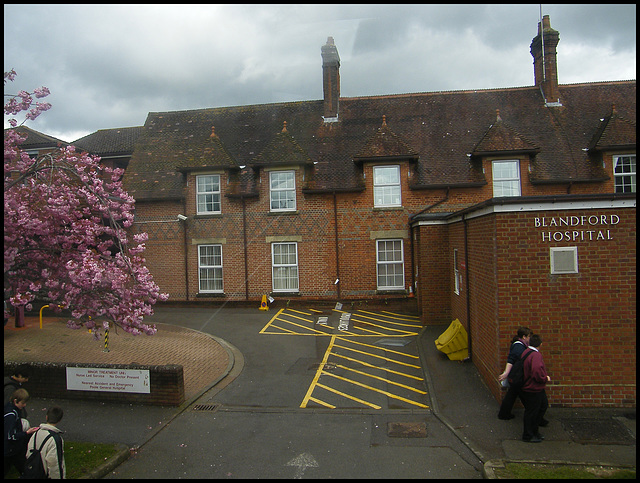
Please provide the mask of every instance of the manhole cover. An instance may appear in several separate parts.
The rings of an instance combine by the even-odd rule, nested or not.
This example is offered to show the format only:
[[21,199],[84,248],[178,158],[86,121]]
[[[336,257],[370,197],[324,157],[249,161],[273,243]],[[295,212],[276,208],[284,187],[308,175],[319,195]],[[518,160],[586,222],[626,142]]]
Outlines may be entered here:
[[426,423],[424,422],[389,422],[387,425],[387,434],[389,437],[400,438],[427,438]]
[[631,437],[627,429],[619,422],[614,419],[601,420],[595,419],[561,419],[562,427],[571,435],[572,440],[578,443],[601,444],[635,444],[635,439]]

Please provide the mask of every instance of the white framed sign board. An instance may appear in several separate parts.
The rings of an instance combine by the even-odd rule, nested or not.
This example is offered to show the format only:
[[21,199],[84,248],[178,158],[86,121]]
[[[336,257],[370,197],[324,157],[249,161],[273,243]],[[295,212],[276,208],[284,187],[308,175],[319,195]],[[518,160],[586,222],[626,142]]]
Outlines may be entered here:
[[76,390],[129,393],[150,393],[150,379],[149,370],[116,369],[104,368],[66,367],[67,385],[67,390]]

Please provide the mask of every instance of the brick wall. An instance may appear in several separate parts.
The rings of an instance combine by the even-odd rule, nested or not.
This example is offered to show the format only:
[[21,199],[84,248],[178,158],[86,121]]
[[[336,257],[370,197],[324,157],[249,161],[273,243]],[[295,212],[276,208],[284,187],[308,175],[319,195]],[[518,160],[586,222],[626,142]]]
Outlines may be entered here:
[[[473,361],[496,397],[501,398],[496,376],[504,369],[510,341],[519,326],[527,326],[544,337],[541,350],[552,381],[547,390],[551,404],[570,407],[593,406],[635,407],[636,393],[635,347],[636,329],[636,263],[635,208],[621,209],[562,210],[493,214],[468,221],[470,261],[471,329]],[[550,273],[550,247],[576,246],[578,251],[578,273],[557,275]],[[536,226],[536,220],[567,219],[572,216],[583,217],[584,224],[567,229]],[[600,220],[611,220],[612,215],[618,224],[602,224]]]
[[[29,364],[31,368],[29,380],[24,386],[32,397],[55,399],[59,398],[64,399],[105,401],[160,406],[178,406],[183,403],[185,399],[183,373],[183,366],[177,365],[97,364],[86,363],[79,364],[45,363],[34,362]],[[150,394],[120,392],[67,390],[66,367],[150,370]],[[8,361],[4,361],[4,375],[9,377],[20,363]]]

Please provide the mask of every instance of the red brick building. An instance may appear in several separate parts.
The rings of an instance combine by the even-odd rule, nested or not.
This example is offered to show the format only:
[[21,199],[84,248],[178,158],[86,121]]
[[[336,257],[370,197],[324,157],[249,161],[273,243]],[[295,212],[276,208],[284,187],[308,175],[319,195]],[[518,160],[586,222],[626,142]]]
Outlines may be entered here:
[[332,38],[322,48],[323,100],[166,112],[150,112],[125,172],[125,189],[136,198],[136,229],[150,234],[145,257],[156,282],[177,302],[210,302],[259,301],[265,293],[277,300],[391,304],[405,310],[418,311],[424,324],[446,324],[457,318],[468,328],[470,356],[496,397],[501,394],[496,379],[504,367],[509,341],[519,325],[528,326],[543,335],[545,360],[554,383],[548,394],[552,404],[571,406],[635,406],[636,266],[636,81],[559,85],[555,57],[559,37],[545,16],[532,43],[534,86],[527,87],[350,98],[340,97],[340,59]]

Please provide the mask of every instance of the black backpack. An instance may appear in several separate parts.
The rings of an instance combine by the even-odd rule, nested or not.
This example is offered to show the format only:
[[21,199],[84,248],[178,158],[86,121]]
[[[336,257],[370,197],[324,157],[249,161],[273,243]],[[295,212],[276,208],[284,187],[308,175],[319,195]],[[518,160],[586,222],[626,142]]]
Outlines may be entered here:
[[60,467],[61,477],[63,477],[62,471],[61,450],[61,443],[59,435],[52,433],[50,430],[49,433],[42,442],[39,449],[36,449],[36,437],[33,438],[33,448],[31,453],[27,459],[20,479],[47,479],[49,475],[45,471],[41,456],[42,448],[49,438],[53,437],[56,443],[56,447],[58,452],[58,460]]
[[521,386],[524,382],[524,362],[529,355],[534,351],[532,350],[525,355],[520,357],[512,366],[508,375],[508,381],[511,386]]

